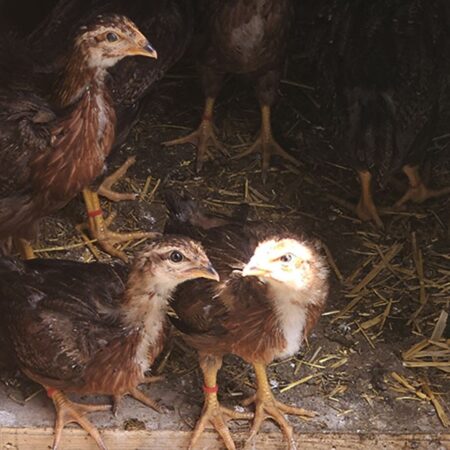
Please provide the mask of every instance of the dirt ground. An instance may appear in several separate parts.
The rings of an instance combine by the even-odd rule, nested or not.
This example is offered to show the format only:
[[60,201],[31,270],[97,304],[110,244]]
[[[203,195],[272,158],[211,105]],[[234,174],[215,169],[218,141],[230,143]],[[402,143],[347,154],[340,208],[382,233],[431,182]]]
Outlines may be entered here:
[[[167,185],[186,190],[214,211],[228,212],[243,202],[251,203],[251,218],[287,222],[323,241],[333,265],[331,293],[326,311],[303,352],[288,360],[272,364],[269,370],[270,381],[276,395],[284,401],[317,411],[318,417],[307,422],[292,418],[296,431],[394,432],[443,432],[444,428],[431,397],[450,415],[450,358],[440,367],[405,367],[408,360],[404,352],[431,335],[442,310],[449,310],[450,271],[449,198],[442,198],[398,212],[390,208],[407,184],[401,177],[384,191],[376,191],[376,202],[384,208],[384,231],[360,222],[346,205],[356,204],[359,191],[354,172],[343,165],[328,139],[319,115],[313,91],[293,64],[287,71],[280,89],[281,97],[273,116],[275,134],[281,144],[299,160],[301,166],[294,168],[275,158],[267,184],[261,183],[260,164],[257,155],[234,159],[218,154],[199,175],[195,174],[195,150],[189,145],[165,148],[159,143],[185,134],[198,124],[202,108],[202,97],[193,67],[177,69],[158,86],[138,124],[127,141],[110,159],[109,169],[117,167],[130,155],[136,155],[138,160],[118,187],[122,191],[132,190],[141,194],[139,200],[112,205],[104,202],[105,209],[119,213],[113,227],[118,229],[161,230],[166,216],[159,192]],[[168,413],[161,417],[128,398],[116,419],[105,413],[93,416],[93,421],[103,426],[120,427],[190,429],[194,424],[202,405],[201,380],[194,354],[176,335],[157,371],[168,375],[166,380],[145,389],[168,407]],[[259,111],[250,83],[229,79],[217,103],[215,123],[232,156],[237,156],[256,135],[259,125]],[[93,257],[74,226],[85,219],[82,201],[78,198],[56,215],[44,221],[37,246],[40,257],[71,258],[92,261]],[[23,406],[19,402],[39,389],[15,376],[4,374],[5,385],[0,386],[0,425],[18,426],[29,420],[37,426],[49,425],[53,419],[53,409],[43,393],[31,398]],[[235,357],[229,356],[220,374],[221,397],[226,405],[236,405],[253,390],[255,380],[251,368]],[[434,141],[429,160],[433,186],[444,186],[450,178],[448,151],[450,136],[443,133]],[[416,356],[426,366],[438,361],[439,354],[434,358]],[[235,429],[248,430],[248,423],[234,424]],[[132,255],[134,242],[126,250]],[[273,424],[267,423],[265,429],[275,429]]]

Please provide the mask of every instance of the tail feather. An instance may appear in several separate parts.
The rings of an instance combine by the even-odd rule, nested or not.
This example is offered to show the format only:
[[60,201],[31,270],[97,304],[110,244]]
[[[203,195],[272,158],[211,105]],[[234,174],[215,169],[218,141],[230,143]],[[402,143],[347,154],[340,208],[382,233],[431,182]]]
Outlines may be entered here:
[[190,198],[183,192],[180,194],[176,193],[174,190],[166,189],[163,194],[165,203],[168,210],[171,218],[183,223],[192,223],[196,221],[196,217],[200,214],[199,204],[194,200]]
[[188,225],[205,230],[222,226],[234,223],[244,224],[247,220],[249,209],[249,205],[245,204],[240,205],[230,216],[219,214],[211,214],[203,212],[198,202],[189,197],[186,193],[179,194],[172,190],[165,190],[164,195],[165,203],[169,212],[169,220],[181,224]]

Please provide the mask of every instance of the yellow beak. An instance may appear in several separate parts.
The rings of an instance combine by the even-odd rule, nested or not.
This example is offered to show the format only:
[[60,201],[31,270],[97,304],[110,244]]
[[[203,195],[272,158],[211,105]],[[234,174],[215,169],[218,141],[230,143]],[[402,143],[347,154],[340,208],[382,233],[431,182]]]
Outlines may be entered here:
[[250,276],[264,276],[268,274],[269,272],[268,270],[260,267],[254,266],[246,265],[243,270],[241,275],[245,277]]
[[196,278],[203,278],[212,280],[216,281],[220,281],[220,277],[216,270],[214,268],[210,262],[208,265],[195,268],[190,271],[189,270],[189,274]]
[[128,51],[128,55],[133,56],[139,55],[156,59],[158,58],[157,51],[152,47],[150,43],[147,42],[143,47],[137,47]]

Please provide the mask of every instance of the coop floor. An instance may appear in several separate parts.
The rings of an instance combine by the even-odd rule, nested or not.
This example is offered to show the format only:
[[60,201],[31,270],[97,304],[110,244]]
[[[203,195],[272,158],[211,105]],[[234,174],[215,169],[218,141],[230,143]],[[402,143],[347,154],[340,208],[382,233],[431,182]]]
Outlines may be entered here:
[[[309,88],[288,82],[281,84],[282,96],[273,118],[279,142],[301,162],[300,168],[285,165],[276,159],[266,184],[262,183],[256,154],[233,160],[221,155],[206,164],[201,174],[195,174],[195,151],[189,146],[163,148],[160,142],[183,135],[196,126],[201,115],[202,100],[192,71],[181,75],[164,81],[150,100],[148,108],[126,143],[112,155],[108,169],[116,168],[130,155],[137,155],[137,162],[119,185],[120,190],[139,192],[139,200],[112,205],[104,202],[105,210],[119,212],[113,226],[121,229],[160,230],[164,223],[164,208],[159,193],[168,186],[186,190],[212,210],[230,212],[243,201],[251,204],[251,218],[285,222],[325,242],[332,269],[332,290],[326,312],[302,352],[289,360],[275,363],[269,368],[269,379],[276,395],[283,401],[317,411],[318,417],[307,422],[291,418],[297,434],[313,437],[328,433],[374,435],[421,433],[431,435],[434,440],[416,448],[448,448],[444,425],[450,401],[449,358],[442,352],[432,360],[425,351],[438,351],[425,342],[422,352],[404,353],[432,335],[441,311],[449,309],[450,268],[448,228],[450,217],[449,198],[444,198],[398,212],[389,208],[401,194],[403,179],[382,191],[376,191],[376,202],[385,209],[383,232],[360,222],[346,206],[357,203],[358,187],[353,171],[344,166],[326,139]],[[129,430],[137,436],[141,430],[189,432],[198,418],[202,403],[201,382],[195,354],[176,335],[156,370],[166,375],[166,380],[145,388],[168,409],[166,414],[158,414],[128,398],[115,417],[108,413],[97,413],[91,418],[102,430]],[[27,447],[13,443],[14,430],[50,430],[55,416],[52,405],[38,386],[5,369],[0,386],[0,443],[3,449]],[[236,155],[254,138],[259,126],[258,107],[247,84],[228,82],[217,106],[216,125],[231,154]],[[44,221],[36,247],[40,257],[69,258],[91,261],[95,259],[74,226],[85,219],[81,200],[77,199],[56,215]],[[235,406],[255,387],[252,368],[230,355],[226,360],[219,379],[221,396],[225,404]],[[444,152],[450,138],[444,136],[434,142],[430,158],[433,183],[437,186],[448,184],[450,169]],[[121,448],[163,448],[160,436],[151,446],[144,438]],[[231,425],[240,440],[250,427],[246,422]],[[262,448],[282,448],[281,434],[274,434],[270,445]],[[360,440],[346,446],[333,438],[335,448],[362,448]],[[49,433],[40,444],[33,442],[33,449],[47,448],[51,441]],[[144,243],[133,243],[125,249],[130,255]],[[274,424],[267,423],[263,431],[270,433],[278,431]],[[90,439],[85,439],[83,447],[94,448]],[[217,444],[204,444],[203,448],[221,448]],[[331,448],[331,444],[323,447],[315,444],[310,448]],[[76,436],[69,429],[64,436]],[[445,415],[438,416],[440,406]]]

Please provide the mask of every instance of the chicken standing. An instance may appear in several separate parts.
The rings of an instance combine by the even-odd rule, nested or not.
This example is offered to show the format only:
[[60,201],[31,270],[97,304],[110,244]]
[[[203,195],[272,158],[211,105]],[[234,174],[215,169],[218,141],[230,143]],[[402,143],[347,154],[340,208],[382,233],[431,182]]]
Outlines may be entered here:
[[59,260],[39,260],[21,261],[8,258],[0,259],[0,341],[6,342],[5,349],[28,377],[44,386],[56,409],[54,449],[58,447],[64,425],[71,422],[79,423],[95,440],[101,450],[106,448],[97,429],[84,417],[88,412],[110,409],[109,405],[91,405],[71,402],[63,392],[112,395],[116,401],[128,394],[147,405],[155,408],[156,404],[136,387],[146,381],[145,374],[162,349],[167,329],[166,311],[171,293],[177,285],[187,280],[202,277],[218,280],[218,276],[199,243],[187,238],[176,236],[163,236],[152,241],[137,256],[130,269],[121,264],[109,265],[98,263],[89,264]]
[[224,355],[232,352],[254,366],[257,383],[257,392],[245,404],[255,403],[255,419],[251,430],[250,439],[255,436],[265,418],[271,418],[278,423],[287,439],[291,450],[296,448],[293,432],[283,413],[310,417],[314,414],[301,408],[285,405],[274,398],[266,374],[266,366],[276,359],[288,358],[298,352],[304,340],[315,326],[324,307],[328,292],[328,270],[325,262],[313,243],[299,235],[274,224],[252,223],[224,223],[223,218],[218,221],[201,213],[195,202],[183,199],[170,192],[166,200],[170,213],[167,230],[184,233],[201,241],[220,276],[220,283],[197,281],[184,283],[175,291],[171,305],[176,313],[173,323],[183,334],[183,339],[199,352],[200,366],[203,372],[205,399],[202,416],[195,428],[190,447],[194,446],[208,422],[215,427],[225,442],[227,449],[236,449],[226,423],[227,419],[248,419],[253,416],[248,413],[239,413],[222,407],[217,400],[218,387],[216,377]]
[[213,120],[214,103],[218,95],[225,75],[229,73],[236,74],[244,74],[256,82],[256,94],[260,103],[262,124],[259,137],[241,156],[257,151],[262,152],[262,172],[264,179],[267,175],[271,155],[276,154],[297,165],[297,160],[286,152],[275,140],[272,134],[271,119],[271,110],[276,100],[282,68],[286,55],[288,39],[293,15],[293,0],[233,0],[224,2],[220,0],[198,0],[199,28],[202,35],[199,53],[199,58],[202,86],[206,99],[202,118],[199,128],[188,136],[166,142],[165,145],[190,143],[197,146],[197,160],[196,167],[199,172],[209,152],[208,147],[214,147],[224,151],[224,147],[217,139],[214,131]]
[[421,202],[429,198],[449,193],[450,189],[433,190],[426,186],[419,172],[419,167],[426,155],[438,123],[443,89],[450,70],[450,8],[445,0],[425,1],[384,0],[375,2],[356,0],[341,2],[331,0],[317,4],[319,11],[317,22],[312,28],[311,34],[314,42],[312,56],[318,64],[317,75],[322,101],[335,137],[337,151],[357,170],[361,186],[361,195],[355,212],[363,220],[372,220],[379,228],[383,225],[372,197],[372,183],[374,179],[383,187],[394,173],[401,169],[408,178],[409,188],[395,206],[401,207],[409,200]]
[[[138,0],[131,2],[123,0],[104,1],[100,0],[60,0],[45,21],[27,38],[37,58],[43,66],[42,70],[54,75],[65,65],[68,50],[63,43],[68,32],[70,33],[80,25],[100,14],[116,13],[124,14],[132,19],[147,38],[158,50],[158,59],[140,58],[126,58],[108,70],[109,75],[106,80],[117,116],[115,138],[113,146],[117,147],[124,142],[148,100],[149,94],[157,81],[181,58],[190,41],[193,29],[193,14],[191,0]],[[135,193],[120,193],[112,189],[113,184],[121,178],[135,161],[135,157],[131,157],[116,171],[104,179],[96,192],[92,190],[86,193],[85,199],[88,209],[101,212],[100,202],[97,193],[112,201],[133,200],[137,197]],[[103,219],[95,220],[89,217],[89,230],[91,236],[101,242],[105,251],[126,261],[126,254],[113,246],[123,240],[121,236],[109,230],[109,225]]]
[[[0,85],[0,240],[12,236],[18,238],[29,237],[33,226],[43,217],[63,207],[75,196],[84,189],[92,227],[107,228],[101,212],[87,187],[103,172],[104,162],[110,151],[114,141],[116,117],[112,101],[105,84],[106,70],[124,57],[139,55],[156,59],[156,52],[145,37],[127,17],[116,15],[106,15],[81,28],[76,38],[56,95],[55,104],[51,105],[28,86],[15,87]],[[113,238],[123,240],[152,236],[148,233],[124,234],[116,233]],[[29,250],[26,255],[31,256]]]

